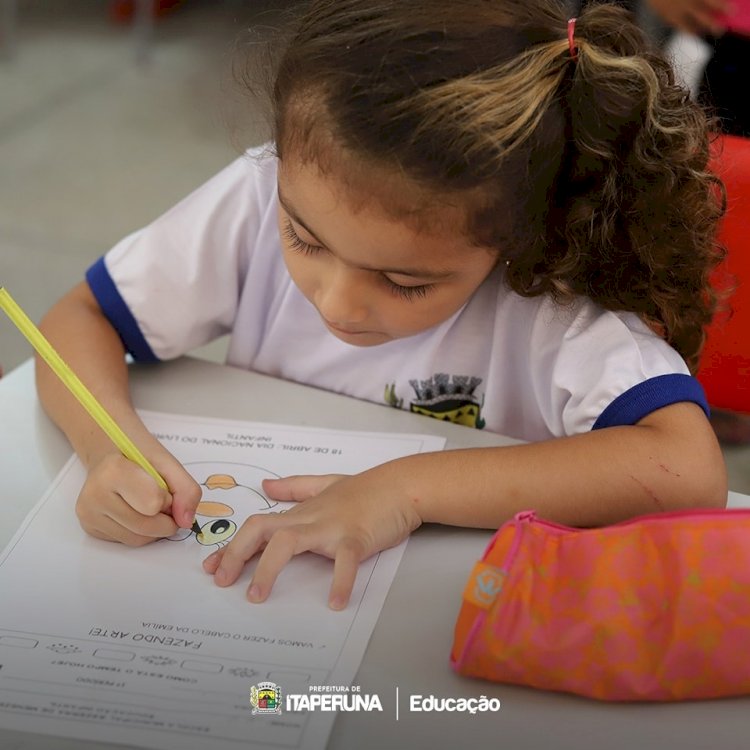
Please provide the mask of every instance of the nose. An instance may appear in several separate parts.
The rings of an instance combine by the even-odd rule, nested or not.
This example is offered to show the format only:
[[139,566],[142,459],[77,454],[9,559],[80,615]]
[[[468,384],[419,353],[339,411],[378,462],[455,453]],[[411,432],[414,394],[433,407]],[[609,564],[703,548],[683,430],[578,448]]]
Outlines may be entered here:
[[368,310],[366,282],[363,272],[340,265],[336,269],[331,269],[320,282],[316,302],[319,313],[330,323],[343,326],[360,324],[368,318]]

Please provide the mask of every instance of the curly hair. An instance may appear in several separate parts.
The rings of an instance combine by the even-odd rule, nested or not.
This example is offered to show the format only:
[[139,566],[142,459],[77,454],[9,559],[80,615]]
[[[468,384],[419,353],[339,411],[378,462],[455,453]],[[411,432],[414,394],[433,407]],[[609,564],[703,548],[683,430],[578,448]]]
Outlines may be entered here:
[[[694,371],[717,300],[708,278],[724,254],[715,237],[724,202],[721,182],[709,171],[710,121],[676,81],[669,63],[655,50],[627,12],[614,5],[589,4],[575,24],[575,57],[568,43],[565,3],[551,0],[314,0],[306,9],[278,63],[273,92],[275,142],[280,158],[287,152],[340,174],[360,163],[392,170],[435,195],[463,196],[467,212],[466,229],[472,241],[495,249],[507,266],[507,283],[520,296],[551,295],[562,304],[583,294],[606,309],[635,312],[674,347]],[[399,198],[372,192],[385,208]]]

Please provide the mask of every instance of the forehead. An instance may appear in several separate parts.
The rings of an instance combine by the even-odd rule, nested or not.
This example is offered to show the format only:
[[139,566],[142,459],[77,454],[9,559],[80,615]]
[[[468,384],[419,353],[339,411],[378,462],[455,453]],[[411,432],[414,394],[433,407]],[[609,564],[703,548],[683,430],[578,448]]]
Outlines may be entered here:
[[[475,253],[485,254],[488,249],[475,244],[464,231],[465,209],[445,202],[423,203],[424,196],[409,194],[403,180],[373,177],[370,194],[352,187],[349,180],[339,179],[336,173],[324,173],[313,163],[303,164],[282,160],[279,165],[279,195],[284,207],[300,225],[343,261],[353,266],[378,270],[397,269],[407,273],[411,269],[420,269],[435,274],[453,273]],[[398,205],[397,209],[388,211],[380,197],[386,198],[390,189],[398,197],[388,203]],[[388,179],[388,188],[383,187],[384,179]]]
[[340,149],[335,158],[331,155],[326,159],[302,160],[286,154],[279,162],[279,185],[281,194],[292,200],[311,191],[316,193],[322,188],[338,205],[364,221],[378,219],[401,223],[417,234],[450,234],[468,240],[470,216],[482,200],[478,193],[467,191],[460,193],[439,192],[424,186],[406,175],[396,166],[386,166],[347,154],[346,149]]

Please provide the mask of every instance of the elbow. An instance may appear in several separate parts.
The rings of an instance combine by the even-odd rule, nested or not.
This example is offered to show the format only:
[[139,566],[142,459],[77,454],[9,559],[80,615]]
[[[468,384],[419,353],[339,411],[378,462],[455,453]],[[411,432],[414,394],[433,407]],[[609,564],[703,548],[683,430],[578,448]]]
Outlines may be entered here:
[[717,471],[715,476],[711,482],[707,483],[709,485],[705,490],[703,495],[704,499],[702,506],[711,508],[720,509],[726,508],[728,500],[728,481],[726,469],[722,459],[721,471]]
[[726,507],[728,500],[728,474],[724,454],[712,428],[706,440],[707,444],[702,454],[705,461],[697,462],[700,466],[701,481],[696,484],[701,487],[703,507],[722,509]]
[[685,509],[698,508],[722,509],[726,507],[728,500],[728,479],[726,466],[722,452],[717,443],[714,449],[705,452],[703,460],[691,460],[691,467],[684,477],[688,481],[681,482],[682,496],[679,505]]
[[717,445],[717,450],[699,458],[693,457],[669,464],[658,462],[657,474],[651,474],[651,482],[639,481],[640,489],[646,496],[649,502],[661,511],[687,511],[697,509],[722,509],[726,507],[728,499],[728,483],[726,467],[722,454]]
[[728,488],[725,481],[721,490],[719,483],[716,484],[716,488],[711,491],[705,492],[695,499],[696,501],[688,507],[715,509],[725,509],[728,502]]
[[[728,483],[727,470],[722,450],[715,433],[702,410],[693,404],[679,404],[654,414],[654,425],[658,429],[650,448],[652,460],[658,468],[660,480],[651,475],[664,494],[660,497],[665,510],[687,510],[700,508],[721,509],[726,507],[728,499]],[[657,417],[662,420],[661,425],[656,421]]]

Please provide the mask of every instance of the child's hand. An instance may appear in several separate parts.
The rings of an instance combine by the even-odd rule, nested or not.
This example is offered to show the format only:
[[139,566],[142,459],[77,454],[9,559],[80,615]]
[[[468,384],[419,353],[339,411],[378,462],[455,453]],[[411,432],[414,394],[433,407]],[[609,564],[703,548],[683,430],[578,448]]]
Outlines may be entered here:
[[267,598],[279,573],[295,554],[310,551],[334,559],[333,580],[329,595],[329,607],[342,610],[348,603],[355,581],[359,563],[379,551],[397,545],[421,524],[422,520],[409,500],[399,495],[387,473],[374,469],[351,477],[339,475],[313,476],[298,476],[264,482],[264,489],[271,498],[281,501],[300,501],[299,505],[282,514],[260,514],[249,517],[227,546],[210,555],[204,562],[204,569],[213,576],[219,586],[228,586],[236,581],[247,561],[263,549],[247,593],[248,600],[260,603]]
[[120,542],[132,546],[141,546],[160,538],[171,536],[179,527],[190,528],[201,493],[201,488],[173,457],[169,456],[155,467],[164,478],[172,492],[165,491],[140,467],[120,454],[115,452],[105,454],[91,469],[77,501],[76,510],[82,528],[91,535],[104,540]]

